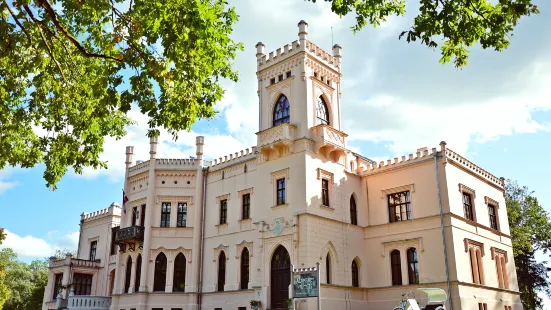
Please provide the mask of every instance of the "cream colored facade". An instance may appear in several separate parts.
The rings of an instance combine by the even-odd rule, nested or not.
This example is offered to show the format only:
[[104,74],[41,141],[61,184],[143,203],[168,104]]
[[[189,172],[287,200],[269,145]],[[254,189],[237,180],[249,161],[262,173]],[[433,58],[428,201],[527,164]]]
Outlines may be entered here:
[[[157,142],[151,138],[150,160],[138,163],[133,162],[133,147],[127,147],[125,191],[129,199],[121,218],[116,240],[121,246],[117,255],[102,254],[102,262],[95,271],[93,295],[112,296],[110,306],[112,310],[199,309],[248,310],[249,300],[261,300],[263,309],[279,308],[286,288],[281,285],[288,280],[274,257],[287,251],[290,263],[299,268],[321,264],[321,309],[391,309],[399,303],[402,294],[420,287],[438,287],[450,292],[453,309],[506,309],[521,309],[504,198],[503,181],[448,148],[444,142],[434,149],[421,148],[414,154],[376,163],[349,150],[341,126],[341,48],[336,44],[330,54],[307,40],[307,24],[301,20],[299,24],[299,39],[266,55],[262,42],[257,45],[259,113],[259,129],[256,146],[208,162],[203,160],[203,147],[210,147],[203,137],[197,137],[195,158],[186,159],[157,159]],[[283,94],[289,101],[289,119],[278,125],[273,120],[287,114],[274,112]],[[401,197],[405,211],[396,222],[390,211],[390,197]],[[179,253],[185,256],[185,285],[175,285],[174,273],[182,274],[182,267],[174,268]],[[52,295],[54,274],[62,271],[53,265],[44,300],[46,309]],[[296,299],[296,309],[317,309],[316,299]],[[94,236],[83,231],[79,247],[84,252]],[[464,196],[470,197],[473,211],[472,221],[465,213]],[[111,234],[109,228],[97,233],[99,242],[110,242]],[[243,218],[244,195],[250,196],[250,217]],[[248,282],[242,272],[243,254],[248,252]],[[156,265],[163,265],[161,255],[166,256],[166,271],[156,272]],[[178,215],[179,204],[187,217],[184,226]],[[278,202],[278,188],[283,182],[286,190]],[[165,280],[163,288],[155,287],[156,278]],[[416,252],[416,262],[407,258],[414,248]],[[320,113],[320,96],[328,113]],[[498,219],[492,222],[489,215],[492,207]],[[224,270],[221,288],[219,268]],[[106,291],[113,280],[113,292]],[[356,217],[353,211],[351,196],[355,203]],[[138,256],[142,263],[136,268]]]

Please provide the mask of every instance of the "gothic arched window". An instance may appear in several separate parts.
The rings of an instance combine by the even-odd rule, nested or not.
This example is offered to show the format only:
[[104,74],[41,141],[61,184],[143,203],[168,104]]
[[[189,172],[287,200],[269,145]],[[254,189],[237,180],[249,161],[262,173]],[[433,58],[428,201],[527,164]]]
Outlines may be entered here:
[[290,105],[289,101],[285,95],[281,95],[278,100],[274,108],[273,115],[273,126],[276,126],[285,123],[289,123],[290,121]]
[[329,252],[326,257],[326,282],[327,284],[331,284],[331,260]]
[[129,290],[131,278],[132,263],[132,259],[129,255],[127,262],[126,267],[125,281],[124,290],[125,293],[129,293]]
[[249,252],[247,248],[244,248],[241,254],[241,272],[240,285],[240,289],[244,290],[248,289],[249,275],[249,271],[250,261]]
[[327,106],[325,101],[322,96],[319,96],[317,100],[317,118],[319,123],[329,125],[329,114]]
[[351,224],[354,225],[358,225],[357,220],[357,213],[356,202],[354,196],[352,195],[350,199],[350,208]]
[[402,285],[402,281],[401,264],[400,252],[397,250],[393,250],[390,255],[391,261],[392,286],[393,285]]
[[156,291],[165,291],[166,282],[167,264],[167,259],[165,254],[161,252],[161,253],[157,255],[155,263],[154,281],[154,285],[153,290]]
[[142,258],[139,254],[136,263],[136,268],[134,292],[139,292],[140,282],[141,274],[141,270]]
[[352,286],[355,287],[359,287],[359,269],[356,260],[354,260],[353,259],[351,268],[352,276]]
[[411,248],[407,250],[408,275],[409,283],[410,284],[419,284],[419,276],[418,259],[417,252],[415,248]]
[[173,291],[178,292],[184,292],[185,290],[186,265],[186,260],[185,256],[181,253],[179,253],[176,257],[174,264],[173,287]]
[[220,291],[224,291],[225,282],[226,266],[226,256],[224,252],[222,251],[219,256],[218,261],[218,275],[217,290]]

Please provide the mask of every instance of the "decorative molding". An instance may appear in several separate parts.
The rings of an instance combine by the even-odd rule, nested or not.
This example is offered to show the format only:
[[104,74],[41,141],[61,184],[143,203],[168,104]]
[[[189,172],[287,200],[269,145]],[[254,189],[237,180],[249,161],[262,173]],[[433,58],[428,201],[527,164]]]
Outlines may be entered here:
[[320,168],[317,168],[317,179],[319,180],[323,179],[327,179],[331,180],[331,184],[335,184],[334,178],[334,174],[333,173]]
[[487,205],[493,205],[497,207],[499,210],[499,203],[498,201],[491,198],[487,196],[484,197],[485,203]]
[[[282,80],[270,85],[266,87],[267,92],[270,93],[274,93],[281,92],[282,88],[290,87],[291,84],[294,79],[294,76],[290,76],[292,77],[285,78]],[[279,74],[283,74],[285,77],[285,72],[283,72]],[[275,77],[277,80],[277,75]]]
[[491,258],[493,261],[495,257],[498,256],[503,256],[505,260],[505,263],[508,263],[508,259],[507,252],[504,250],[499,249],[495,247],[491,247]]
[[410,191],[410,193],[411,193],[415,192],[415,188],[414,183],[410,184],[409,184],[396,187],[388,189],[382,190],[381,191],[381,199],[385,199],[387,196],[387,195],[400,192],[406,191]]
[[230,200],[230,193],[226,193],[228,194],[224,194],[216,197],[217,201],[228,200]]
[[483,243],[470,239],[466,238],[464,239],[465,251],[466,252],[468,252],[471,247],[476,247],[480,249],[482,257],[483,256],[485,256],[484,245]]
[[269,183],[273,184],[276,179],[281,179],[279,178],[283,177],[288,180],[289,178],[290,180],[289,168],[286,168],[272,172],[271,173],[271,182]]
[[167,202],[174,203],[181,202],[185,202],[192,206],[193,202],[193,196],[173,196],[161,195],[157,195],[156,198],[156,203],[158,204],[162,202]]
[[252,195],[254,192],[254,187],[251,187],[246,189],[240,190],[239,189],[238,194],[241,196],[245,194],[249,194],[248,193]]
[[[460,183],[458,184],[459,192],[463,193],[467,193],[472,195],[474,200],[475,197],[476,199],[476,194],[474,189],[471,188],[466,186],[463,184]],[[473,209],[474,207],[474,202],[472,202],[473,204]]]
[[382,247],[382,254],[381,252],[382,257],[386,257],[386,254],[395,249],[404,251],[409,248],[414,247],[424,253],[423,237],[417,237],[415,238],[403,239],[399,240],[383,242],[381,243]]
[[238,259],[241,257],[241,254],[244,248],[247,248],[249,251],[249,256],[252,257],[253,257],[253,242],[248,242],[244,240],[241,243],[237,244],[236,245],[236,254],[235,258]]
[[213,262],[217,262],[220,254],[223,250],[226,256],[226,260],[229,260],[229,246],[226,246],[222,244],[221,244],[215,248],[214,249],[214,253]]

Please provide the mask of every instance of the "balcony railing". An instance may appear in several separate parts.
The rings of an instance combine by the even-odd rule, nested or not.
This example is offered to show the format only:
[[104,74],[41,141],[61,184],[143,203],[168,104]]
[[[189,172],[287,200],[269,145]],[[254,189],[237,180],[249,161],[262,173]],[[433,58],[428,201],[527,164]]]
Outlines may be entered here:
[[116,233],[115,240],[117,243],[136,242],[142,242],[144,238],[144,227],[142,226],[130,226],[132,227],[120,228]]
[[287,140],[290,141],[294,140],[295,132],[296,127],[288,123],[284,123],[279,125],[262,131],[257,133],[257,143],[260,147]]
[[327,125],[318,125],[313,127],[315,139],[320,148],[326,145],[332,145],[338,148],[345,148],[345,139],[347,136],[347,134],[331,127]]
[[68,301],[68,310],[76,309],[80,309],[84,310],[85,309],[96,310],[109,309],[111,304],[111,297],[95,296],[69,296]]
[[78,267],[85,268],[99,268],[101,263],[101,259],[91,260],[87,260],[72,258],[72,256],[68,255],[67,254],[66,258],[58,259],[50,259],[49,263],[49,267],[52,268],[66,266]]

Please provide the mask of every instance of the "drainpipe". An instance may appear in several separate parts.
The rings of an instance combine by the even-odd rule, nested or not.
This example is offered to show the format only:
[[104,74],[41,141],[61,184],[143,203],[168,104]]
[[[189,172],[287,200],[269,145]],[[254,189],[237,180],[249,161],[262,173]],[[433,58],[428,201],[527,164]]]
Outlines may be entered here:
[[[437,160],[438,158],[438,153],[434,147],[433,149],[434,160],[435,166],[435,170],[437,185],[439,203],[440,213],[441,229],[444,253],[447,284],[447,292],[449,303],[449,309],[453,310],[453,306],[451,294],[451,290],[449,270],[447,247],[444,222],[443,209],[440,181],[439,176],[439,169]],[[445,156],[445,147],[446,143],[443,141],[440,143],[442,155]]]
[[206,199],[207,189],[207,179],[209,167],[203,168],[203,178],[202,201],[202,209],[201,226],[200,249],[199,272],[198,296],[198,310],[201,310],[202,306],[202,294],[203,272],[204,250],[204,242],[205,220]]

